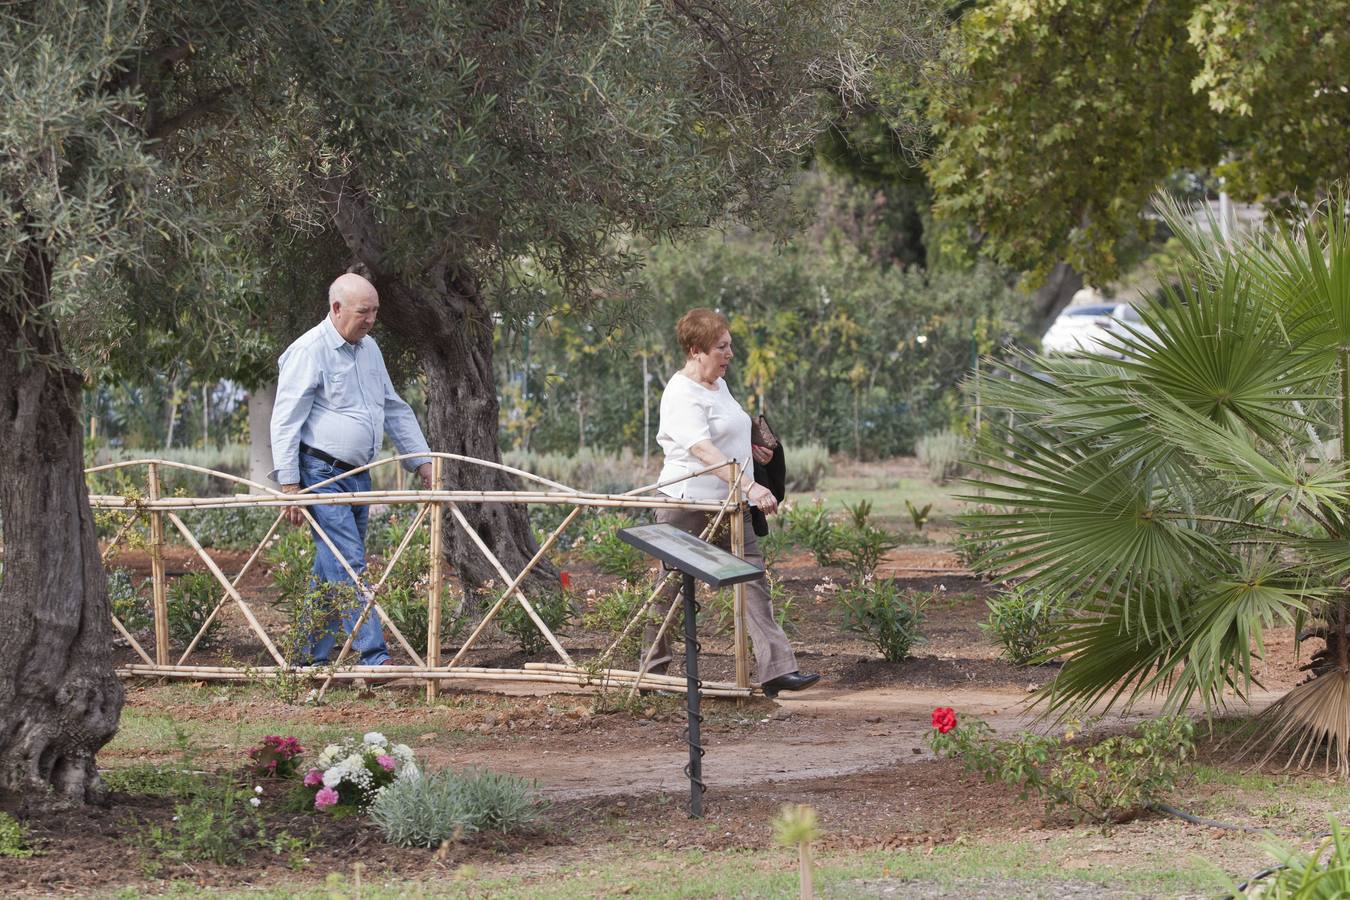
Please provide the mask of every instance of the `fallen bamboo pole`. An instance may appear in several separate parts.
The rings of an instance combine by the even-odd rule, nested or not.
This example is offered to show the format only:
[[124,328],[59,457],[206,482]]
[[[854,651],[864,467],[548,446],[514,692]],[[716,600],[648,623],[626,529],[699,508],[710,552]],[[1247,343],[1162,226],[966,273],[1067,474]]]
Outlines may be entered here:
[[[283,668],[279,667],[256,667],[249,669],[195,666],[184,667],[129,664],[118,668],[118,674],[125,677],[181,678],[199,680],[247,681],[288,676],[324,677],[334,680],[354,680],[372,677],[426,680],[492,680],[534,682],[582,687],[627,687],[633,676],[611,676],[604,673],[581,673],[576,675],[515,669],[462,668],[452,669],[423,669],[399,666],[357,667],[330,672],[312,667]],[[751,697],[751,691],[723,682],[704,682],[703,695],[743,698]],[[668,686],[672,692],[684,689],[684,681],[676,680]]]

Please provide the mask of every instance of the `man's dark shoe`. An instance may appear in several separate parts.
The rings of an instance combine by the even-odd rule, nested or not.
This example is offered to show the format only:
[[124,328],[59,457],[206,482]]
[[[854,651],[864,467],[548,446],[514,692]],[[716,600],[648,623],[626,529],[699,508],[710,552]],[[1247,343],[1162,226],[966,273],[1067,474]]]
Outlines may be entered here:
[[760,686],[766,697],[773,698],[781,691],[799,691],[809,687],[819,681],[821,676],[816,673],[802,673],[798,671],[779,676],[764,683]]

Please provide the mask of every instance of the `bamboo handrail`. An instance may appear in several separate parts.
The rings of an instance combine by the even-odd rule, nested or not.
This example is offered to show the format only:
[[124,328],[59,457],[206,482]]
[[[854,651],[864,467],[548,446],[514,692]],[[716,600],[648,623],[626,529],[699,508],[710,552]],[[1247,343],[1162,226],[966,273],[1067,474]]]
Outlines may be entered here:
[[[119,673],[132,676],[246,680],[253,677],[310,676],[322,679],[319,698],[333,681],[380,675],[424,679],[428,699],[435,698],[440,680],[456,678],[518,680],[600,687],[630,687],[634,693],[642,683],[683,691],[685,679],[648,673],[651,651],[637,670],[577,666],[557,636],[552,633],[520,586],[579,515],[593,508],[688,509],[712,513],[704,537],[713,534],[733,504],[744,472],[728,462],[617,494],[582,491],[504,464],[443,452],[389,456],[328,480],[337,481],[357,473],[419,457],[431,457],[436,475],[433,490],[368,491],[351,493],[314,493],[328,481],[289,495],[252,480],[187,463],[153,459],[122,460],[88,468],[87,474],[145,465],[150,483],[147,497],[89,494],[90,505],[97,509],[119,509],[148,514],[151,524],[151,553],[155,595],[156,659],[152,658],[114,615],[113,624],[144,663],[120,667]],[[274,535],[288,507],[298,507],[317,537],[333,554],[366,601],[355,628],[348,635],[335,666],[293,666],[280,653],[238,588]],[[440,664],[439,628],[441,591],[440,555],[444,517],[438,512],[443,506],[502,578],[507,587],[448,664]],[[373,588],[368,573],[357,574],[310,511],[313,506],[368,504],[419,504],[419,510]],[[168,623],[162,520],[170,520],[225,591],[175,664],[167,656]],[[519,573],[512,577],[458,507],[465,503],[571,504],[573,508]],[[431,516],[433,570],[427,596],[429,627],[426,659],[421,658],[379,603],[380,592],[423,521]],[[190,510],[273,507],[279,513],[238,574],[229,580],[179,515]],[[526,664],[524,670],[464,666],[463,659],[506,602],[519,603],[562,662]],[[188,665],[189,657],[230,600],[234,601],[276,665],[239,667]],[[414,664],[373,667],[344,663],[355,633],[373,611]],[[469,463],[516,475],[554,490],[445,490],[441,473],[444,460]],[[208,497],[164,497],[159,482],[160,466],[204,474],[260,491],[256,493]],[[662,492],[669,486],[731,464],[734,468],[725,500],[692,500]],[[667,582],[668,574],[656,586],[619,636],[597,659],[606,665],[619,645],[642,619]],[[740,677],[741,685],[706,682],[705,695],[747,698],[752,691]],[[136,521],[136,516],[124,523],[102,554],[107,559]],[[661,629],[666,630],[673,616],[674,604]]]

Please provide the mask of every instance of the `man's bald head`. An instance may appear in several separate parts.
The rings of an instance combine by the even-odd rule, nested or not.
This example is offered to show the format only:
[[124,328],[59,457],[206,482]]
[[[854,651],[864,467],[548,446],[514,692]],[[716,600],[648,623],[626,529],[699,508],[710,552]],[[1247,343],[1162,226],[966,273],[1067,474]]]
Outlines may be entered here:
[[357,343],[374,327],[379,307],[378,292],[369,281],[358,274],[347,273],[340,276],[329,286],[330,317],[336,329],[348,343]]

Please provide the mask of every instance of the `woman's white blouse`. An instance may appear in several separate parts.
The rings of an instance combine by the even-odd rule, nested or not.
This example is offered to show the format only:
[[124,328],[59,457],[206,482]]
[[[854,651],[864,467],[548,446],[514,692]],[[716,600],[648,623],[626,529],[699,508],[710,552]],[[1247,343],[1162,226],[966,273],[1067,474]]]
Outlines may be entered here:
[[[663,482],[706,468],[706,464],[691,453],[690,448],[699,441],[708,440],[727,457],[735,459],[743,471],[751,465],[751,418],[730,393],[724,380],[719,377],[715,390],[710,390],[677,371],[668,381],[662,395],[657,440],[664,453],[664,465],[659,478]],[[710,473],[665,486],[661,490],[670,496],[696,500],[725,499],[729,489],[726,480]],[[743,479],[742,485],[746,487],[753,483],[751,474]]]

